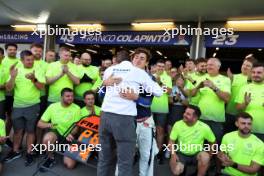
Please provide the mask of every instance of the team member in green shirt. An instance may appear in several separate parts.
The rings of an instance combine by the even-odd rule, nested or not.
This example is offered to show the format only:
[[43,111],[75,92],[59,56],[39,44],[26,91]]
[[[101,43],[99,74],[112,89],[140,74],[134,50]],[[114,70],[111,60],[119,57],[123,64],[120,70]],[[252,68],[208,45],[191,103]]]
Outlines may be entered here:
[[[95,96],[94,92],[90,90],[91,91],[86,91],[83,96],[85,104],[85,108],[84,106],[81,110],[81,118],[88,117],[89,115],[93,115],[100,116],[101,112],[101,108],[95,105],[94,106],[95,100]],[[77,162],[74,160],[68,157],[64,157],[64,164],[67,168],[72,169],[75,167]],[[72,129],[71,135],[70,133],[67,137],[67,140],[70,141],[74,140],[74,136],[76,136],[76,134],[72,131],[75,131],[76,132],[80,130],[78,128],[73,130]]]
[[[5,123],[1,118],[0,120],[0,146],[1,144],[2,146],[5,142],[7,138],[6,135],[5,127]],[[3,166],[0,160],[0,176],[2,174]],[[1,146],[0,147],[0,153],[1,155],[2,150]]]
[[60,100],[60,93],[62,89],[67,87],[71,89],[73,89],[74,85],[78,85],[80,82],[80,74],[78,69],[77,66],[70,61],[71,55],[70,50],[67,48],[62,47],[59,52],[60,58],[60,60],[56,62],[49,64],[47,68],[46,77],[46,82],[49,86],[48,99],[48,104],[50,104],[54,102],[59,102]]
[[6,84],[6,89],[9,91],[14,90],[14,99],[12,115],[12,122],[14,130],[14,136],[13,143],[14,141],[13,149],[8,155],[5,159],[6,162],[9,162],[17,158],[21,157],[21,153],[19,152],[19,148],[21,144],[23,138],[24,130],[27,134],[27,151],[25,165],[28,166],[33,163],[32,146],[35,141],[35,132],[36,124],[38,119],[40,98],[40,90],[43,89],[45,80],[44,77],[39,70],[34,68],[34,60],[33,55],[30,50],[25,50],[21,52],[21,56],[22,66],[12,67],[9,80]]
[[81,62],[82,64],[78,66],[78,70],[80,71],[80,84],[75,87],[75,103],[82,107],[85,105],[83,101],[83,95],[85,91],[90,90],[94,91],[95,92],[100,85],[96,84],[98,79],[100,79],[101,81],[99,74],[99,69],[95,66],[91,65],[91,63],[92,59],[90,54],[88,53],[83,53],[81,56]]
[[83,117],[87,116],[92,115],[100,116],[101,112],[101,111],[100,107],[99,107],[94,104],[95,102],[95,96],[94,92],[90,90],[91,91],[86,91],[83,96],[85,104],[85,108],[84,106],[81,110],[81,116]]
[[[47,63],[42,59],[43,51],[43,45],[38,43],[33,43],[30,47],[30,49],[34,57],[34,67],[40,71],[43,76],[45,76],[47,69],[48,63]],[[47,88],[45,85],[44,87],[41,91],[40,102],[40,107],[39,118],[40,118],[42,114],[43,114],[47,107],[47,97],[46,92]],[[42,130],[38,128],[36,130],[36,143],[39,144],[41,143],[43,135],[43,130]],[[46,84],[46,81],[45,82]]]
[[260,167],[264,165],[264,144],[261,140],[251,133],[252,125],[252,117],[247,113],[240,113],[237,117],[237,119],[235,123],[239,130],[231,132],[224,135],[221,146],[230,146],[229,150],[225,147],[220,148],[221,152],[218,153],[218,157],[225,168],[224,168],[222,172],[227,175],[236,176],[255,176],[260,168]]
[[195,71],[196,67],[195,62],[193,59],[187,59],[185,62],[185,72],[184,76],[189,77],[187,78],[193,79],[193,74],[194,76],[196,69]]
[[239,93],[240,88],[246,85],[251,78],[250,79],[251,71],[253,64],[257,61],[253,56],[249,56],[245,58],[241,67],[241,73],[239,74],[232,74],[231,70],[229,69],[228,68],[227,74],[229,78],[230,78],[232,83],[231,86],[231,96],[229,101],[226,107],[226,117],[225,130],[226,134],[228,132],[234,131],[236,129],[235,122],[235,118],[238,113],[238,111],[236,108],[235,98],[236,98]]
[[[182,174],[185,170],[185,166],[192,164],[197,164],[198,171],[197,175],[201,176],[205,175],[210,163],[211,153],[211,145],[215,143],[216,141],[214,134],[208,125],[204,123],[199,120],[201,113],[200,109],[196,106],[190,104],[186,109],[183,116],[183,120],[176,122],[174,125],[170,135],[169,148],[171,152],[170,166],[171,170],[174,175],[178,175]],[[204,142],[206,139],[209,143],[208,147],[204,148]]]
[[[67,134],[68,129],[72,126],[72,124],[80,120],[81,118],[80,111],[80,107],[77,105],[73,103],[74,98],[74,94],[72,89],[68,88],[64,88],[61,92],[61,101],[56,103],[51,104],[44,113],[38,123],[38,127],[44,129],[49,129],[49,132],[45,134],[43,140],[43,144],[47,146],[50,145],[55,144],[57,140],[59,144],[61,142],[70,134]],[[53,152],[49,151],[48,152],[48,158],[44,164],[43,165],[44,167],[49,168],[53,166],[55,161],[53,154]],[[45,168],[44,170],[42,169],[41,171],[45,171]]]
[[166,125],[167,125],[167,115],[169,111],[169,96],[171,92],[172,86],[172,80],[165,70],[165,62],[162,60],[158,60],[156,64],[157,66],[157,71],[154,75],[156,79],[156,82],[165,90],[162,96],[160,97],[154,97],[151,106],[151,112],[153,113],[153,117],[156,125],[157,133],[157,144],[160,151],[158,155],[159,160],[159,164],[163,164],[164,160],[163,159],[162,146],[164,141]]
[[[5,72],[7,76],[10,75],[10,68],[15,64],[19,63],[20,61],[20,59],[16,57],[17,53],[17,48],[18,50],[17,44],[13,43],[8,43],[5,45],[6,55],[2,62],[2,67],[4,70],[4,74]],[[10,133],[12,127],[11,118],[11,114],[13,106],[13,101],[14,101],[12,92],[7,92],[6,90],[5,111],[7,115],[6,124],[6,133],[9,134],[9,131]],[[6,143],[10,146],[12,146],[12,144],[10,140],[8,139]]]
[[51,63],[55,62],[56,60],[56,54],[54,50],[49,50],[47,51],[45,57],[46,55],[45,59],[46,63],[50,64]]
[[200,83],[197,87],[192,90],[194,96],[199,92],[200,94],[199,101],[198,105],[202,112],[201,119],[210,126],[216,137],[218,144],[220,143],[223,135],[223,124],[225,121],[225,103],[229,102],[231,87],[231,83],[230,79],[224,76],[219,74],[219,70],[221,66],[220,60],[216,58],[210,58],[207,63],[207,71],[208,75],[206,76],[206,80]]
[[4,51],[1,47],[0,49],[0,119],[5,119],[6,115],[5,114],[5,85],[7,77],[2,66],[2,61],[4,57]]
[[9,72],[10,74],[9,70],[11,66],[19,62],[20,60],[20,59],[16,57],[17,53],[17,44],[13,43],[9,43],[5,45],[6,54],[7,54],[2,63],[3,67],[5,68],[9,75]]
[[207,76],[207,68],[206,70],[207,64],[207,60],[203,58],[198,58],[196,61],[196,65],[197,71],[193,75],[191,80],[186,79],[187,85],[186,83],[187,94],[189,95],[190,99],[190,104],[198,106],[200,94],[198,91],[194,97],[192,94],[192,89],[193,89],[198,86],[201,82],[205,81]]
[[260,63],[255,63],[253,67],[251,75],[252,83],[246,85],[242,88],[241,89],[235,101],[237,104],[237,109],[248,113],[252,116],[253,120],[252,131],[255,135],[263,141],[264,141],[264,89],[264,65]]

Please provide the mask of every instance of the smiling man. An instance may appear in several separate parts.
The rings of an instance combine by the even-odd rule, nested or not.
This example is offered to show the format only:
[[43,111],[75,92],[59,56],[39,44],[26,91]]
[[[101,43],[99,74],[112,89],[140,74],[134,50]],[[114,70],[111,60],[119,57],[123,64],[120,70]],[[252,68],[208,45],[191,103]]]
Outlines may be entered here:
[[224,149],[220,152],[219,151],[218,157],[225,168],[222,172],[227,175],[251,176],[256,175],[260,167],[264,165],[264,146],[263,142],[251,133],[252,125],[252,117],[247,113],[240,113],[237,117],[237,119],[235,123],[238,128],[238,130],[226,134],[223,138],[221,145],[227,146],[231,144],[233,149],[228,151]]
[[253,65],[252,71],[251,73],[252,83],[246,85],[242,88],[241,89],[235,101],[238,104],[236,105],[237,109],[248,113],[252,116],[253,120],[252,132],[263,141],[264,141],[264,123],[263,125],[264,118],[263,113],[264,115],[264,65],[261,63],[257,63]]

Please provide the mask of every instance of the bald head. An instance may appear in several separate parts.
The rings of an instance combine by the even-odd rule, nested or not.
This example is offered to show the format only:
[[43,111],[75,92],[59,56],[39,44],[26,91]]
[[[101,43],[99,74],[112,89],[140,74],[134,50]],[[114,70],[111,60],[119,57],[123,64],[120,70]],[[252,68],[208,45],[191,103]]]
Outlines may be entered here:
[[219,59],[217,58],[210,58],[207,62],[207,71],[209,75],[217,75],[219,72],[221,65],[221,63]]
[[84,53],[82,54],[80,60],[81,58],[81,63],[85,66],[89,66],[91,64],[92,60],[91,55],[88,53]]

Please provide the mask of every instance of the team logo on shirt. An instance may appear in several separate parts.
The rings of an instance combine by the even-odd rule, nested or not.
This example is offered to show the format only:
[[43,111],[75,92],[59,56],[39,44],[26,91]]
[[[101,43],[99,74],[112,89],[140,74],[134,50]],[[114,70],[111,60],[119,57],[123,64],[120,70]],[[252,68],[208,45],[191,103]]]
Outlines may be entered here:
[[132,71],[129,69],[121,69],[115,68],[114,67],[113,72],[117,73],[117,72],[121,73],[120,72],[124,73]]

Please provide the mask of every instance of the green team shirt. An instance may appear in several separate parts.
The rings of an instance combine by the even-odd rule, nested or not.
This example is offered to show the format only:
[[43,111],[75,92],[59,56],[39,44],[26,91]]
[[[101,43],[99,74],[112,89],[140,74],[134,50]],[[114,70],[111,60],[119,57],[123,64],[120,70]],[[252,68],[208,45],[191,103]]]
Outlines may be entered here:
[[[225,120],[225,102],[219,98],[215,92],[210,88],[206,87],[199,89],[200,95],[200,99],[198,105],[202,112],[201,119],[205,120],[209,120],[217,122],[224,122]],[[229,93],[231,92],[231,83],[230,79],[225,76],[219,74],[218,76],[212,77],[208,75],[207,75],[206,79],[211,80],[217,88],[221,90],[222,91]]]
[[203,145],[205,140],[206,140],[212,143],[215,142],[216,138],[215,138],[214,134],[208,125],[198,120],[193,126],[188,126],[182,119],[174,124],[170,135],[170,139],[177,142],[178,145],[187,146],[187,150],[181,150],[180,152],[186,155],[192,156],[199,152],[203,150]]
[[15,64],[20,62],[21,63],[19,58],[11,58],[7,56],[3,59],[2,63],[4,70],[5,68],[9,76],[10,71],[9,70],[11,66]]
[[237,108],[236,110],[236,105],[235,100],[238,94],[239,94],[240,88],[247,84],[248,76],[246,76],[241,73],[242,74],[237,74],[233,75],[233,78],[231,88],[231,95],[230,100],[227,105],[226,107],[226,111],[228,114],[237,115],[238,113]]
[[[195,82],[196,80],[195,84],[193,84],[188,80],[187,79],[186,88],[187,90],[191,90],[197,87],[200,83],[204,81],[208,75],[206,74],[200,75],[202,74],[195,73],[197,74],[192,75],[191,79],[192,78]],[[199,101],[200,97],[200,92],[197,92],[197,94],[189,99],[190,103],[190,104],[198,106]]]
[[[80,84],[75,87],[75,98],[80,100],[84,99],[82,98],[85,91],[92,90],[96,90],[98,87],[95,86],[96,81],[99,79],[100,79],[99,73],[99,69],[95,66],[89,65],[91,66],[86,67],[82,65],[78,65],[80,66],[77,66],[79,71],[80,71]],[[90,82],[82,81],[82,79],[85,75],[91,79],[92,81]]]
[[[40,69],[40,70],[44,76],[45,77],[48,65],[49,64],[44,61],[45,60],[40,59],[38,60],[34,60],[34,66],[36,69]],[[46,94],[46,89],[45,86],[43,90],[41,90],[41,96],[45,96]],[[46,83],[46,80],[45,81]]]
[[[85,107],[84,106],[81,110],[81,117],[82,117],[86,116],[91,115],[91,111],[89,110]],[[100,116],[101,112],[101,108],[95,105],[94,106],[95,115]]]
[[[7,56],[2,60],[2,68],[4,69],[4,73],[7,74],[8,77],[10,74],[10,67],[15,64],[17,63],[16,67],[17,66],[21,65],[21,62],[19,58],[11,58]],[[6,95],[12,95],[12,92],[6,92]]]
[[253,120],[253,124],[252,129],[253,132],[258,133],[264,134],[264,90],[264,83],[259,84],[255,83],[252,83],[245,85],[240,91],[237,97],[236,98],[235,102],[240,104],[244,102],[244,96],[246,92],[249,93],[251,93],[251,101],[244,111],[248,113],[252,116]]
[[196,74],[196,72],[188,72],[186,75],[186,76],[191,78],[191,79],[195,80]]
[[0,135],[1,137],[6,136],[5,123],[6,122],[1,119],[0,120]]
[[[0,120],[0,137],[2,137],[6,136],[5,123],[1,118]],[[0,153],[2,150],[2,148],[0,144]]]
[[[168,98],[169,96],[165,91],[162,96],[158,97],[154,97],[151,105],[151,111],[155,113],[167,113],[169,112],[168,105],[168,100],[169,102]],[[160,76],[160,81],[161,79],[162,84],[169,88],[172,88],[172,80],[170,76],[168,75],[167,74],[165,70]]]
[[[22,66],[15,67],[18,69],[18,73],[15,79],[14,92],[14,101],[13,106],[17,108],[22,108],[31,106],[36,104],[40,102],[40,90],[36,88],[36,87],[32,81],[26,78],[26,74],[32,73],[35,72],[35,76],[38,81],[39,82],[44,84],[45,83],[45,79],[43,74],[37,69],[33,68],[35,67],[30,68],[26,68],[23,66]],[[9,81],[11,77],[9,75]]]
[[[49,86],[48,101],[51,102],[59,102],[61,97],[61,90],[64,88],[69,88],[73,89],[73,83],[67,75],[65,74],[59,79],[55,82]],[[60,61],[56,61],[48,65],[46,74],[46,78],[51,78],[61,74],[62,70],[62,65]],[[80,78],[80,74],[76,65],[70,62],[66,65],[68,66],[70,72],[75,76],[79,78]]]
[[66,131],[70,128],[72,124],[80,120],[81,118],[80,111],[80,107],[77,105],[73,103],[69,106],[67,107],[63,107],[60,101],[56,103],[54,103],[49,106],[44,113],[41,118],[41,120],[45,122],[49,122],[56,125],[54,128],[57,130],[60,135],[64,135]]
[[[4,85],[7,81],[8,77],[2,66],[2,64],[0,64],[0,85]],[[0,101],[4,101],[5,99],[5,91],[4,90],[0,90]]]
[[[231,160],[239,164],[248,166],[252,163],[250,162],[253,161],[261,165],[263,165],[263,160],[264,156],[263,149],[264,145],[262,141],[252,134],[248,137],[247,138],[243,138],[239,136],[238,131],[235,131],[225,134],[222,140],[222,145],[228,146],[228,145],[232,144],[232,150],[221,150],[224,152],[231,158]],[[247,174],[240,171],[234,168],[230,167],[225,167],[223,171],[225,173],[234,176],[249,176],[258,175],[256,174]]]

